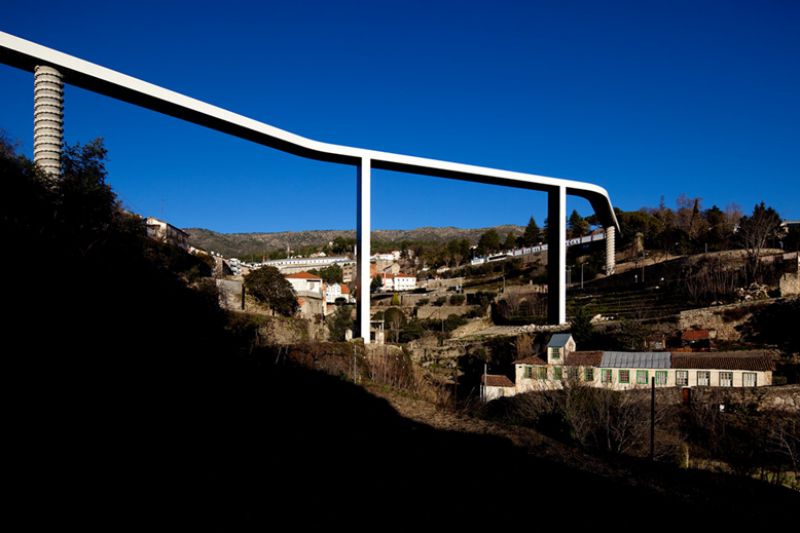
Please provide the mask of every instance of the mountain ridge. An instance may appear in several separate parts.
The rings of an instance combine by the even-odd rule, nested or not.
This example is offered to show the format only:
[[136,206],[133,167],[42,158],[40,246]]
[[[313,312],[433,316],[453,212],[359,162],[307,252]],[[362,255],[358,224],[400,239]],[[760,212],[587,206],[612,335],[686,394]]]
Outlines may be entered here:
[[[266,253],[288,247],[297,250],[304,247],[322,247],[338,237],[354,239],[356,235],[355,230],[320,230],[236,233],[222,233],[204,228],[185,228],[191,245],[229,257]],[[455,239],[467,239],[474,245],[483,233],[492,229],[498,232],[503,239],[509,231],[521,236],[525,228],[517,225],[508,224],[482,228],[460,228],[453,226],[440,227],[428,226],[407,230],[375,230],[371,232],[373,242],[399,242],[405,240],[411,242],[425,241],[430,242],[445,242]]]

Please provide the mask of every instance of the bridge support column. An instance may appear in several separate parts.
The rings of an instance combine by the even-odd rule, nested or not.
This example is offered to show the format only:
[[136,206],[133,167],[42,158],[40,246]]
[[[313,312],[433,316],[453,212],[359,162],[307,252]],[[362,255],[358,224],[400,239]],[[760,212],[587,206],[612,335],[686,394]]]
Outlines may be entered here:
[[357,332],[355,336],[362,337],[366,345],[370,342],[370,287],[371,283],[370,268],[370,261],[371,249],[370,245],[371,225],[370,207],[371,195],[371,160],[363,157],[358,167],[357,188],[357,237],[356,259],[357,265],[356,284],[357,306]]
[[43,65],[35,67],[34,78],[34,163],[38,166],[52,178],[57,178],[61,173],[61,155],[63,143],[63,78],[60,72],[53,67]]
[[609,227],[605,228],[606,254],[606,275],[610,275],[614,273],[615,269],[615,229],[614,225]]
[[553,324],[566,324],[566,189],[562,186],[548,190],[548,231],[547,235],[548,249],[548,323]]

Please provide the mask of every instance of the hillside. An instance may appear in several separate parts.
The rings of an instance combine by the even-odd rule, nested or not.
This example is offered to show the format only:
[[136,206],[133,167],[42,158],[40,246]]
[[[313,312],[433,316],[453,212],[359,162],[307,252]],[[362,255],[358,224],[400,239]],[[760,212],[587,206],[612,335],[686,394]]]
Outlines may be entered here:
[[[220,253],[227,257],[233,257],[267,252],[278,249],[284,249],[288,246],[295,250],[306,246],[322,247],[338,237],[355,238],[355,230],[318,230],[294,232],[252,233],[238,233],[226,234],[200,228],[187,228],[191,244],[196,247]],[[451,227],[424,227],[408,230],[376,230],[372,232],[372,240],[394,242],[406,241],[415,242],[423,241],[443,242],[455,239],[467,239],[474,244],[484,232],[494,228],[502,237],[512,230],[519,236],[524,231],[524,227],[515,225],[503,225],[492,228],[483,228],[471,229]]]

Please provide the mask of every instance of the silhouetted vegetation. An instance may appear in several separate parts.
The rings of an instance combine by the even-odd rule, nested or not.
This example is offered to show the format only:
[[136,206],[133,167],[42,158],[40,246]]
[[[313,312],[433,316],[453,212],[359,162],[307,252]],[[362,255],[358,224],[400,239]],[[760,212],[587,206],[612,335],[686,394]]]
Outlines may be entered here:
[[[315,346],[296,355],[280,349],[261,349],[253,335],[259,324],[245,317],[233,322],[217,305],[213,281],[197,277],[190,260],[184,273],[172,271],[183,262],[146,237],[141,219],[124,211],[105,180],[102,143],[71,147],[66,153],[63,179],[47,179],[5,142],[0,142],[0,225],[7,250],[2,266],[9,310],[4,319],[9,405],[4,444],[15,467],[9,484],[33,506],[33,515],[101,526],[175,524],[182,530],[260,530],[284,523],[347,522],[352,510],[362,523],[384,523],[388,516],[419,524],[420,520],[447,519],[450,524],[474,523],[475,517],[506,516],[510,509],[528,509],[531,501],[549,501],[550,522],[561,522],[577,501],[590,501],[598,509],[625,502],[630,520],[640,522],[667,508],[695,524],[702,522],[725,523],[724,517],[706,514],[708,502],[730,509],[759,506],[759,524],[786,523],[792,495],[709,475],[658,471],[656,466],[637,466],[636,479],[670,480],[672,490],[659,492],[645,485],[632,486],[627,476],[607,477],[567,468],[497,437],[441,431],[401,417],[385,402],[344,380],[358,355],[351,344]],[[311,371],[300,365],[308,362],[333,374]],[[552,498],[553,494],[569,494],[571,498]],[[354,480],[353,491],[342,489]]]
[[259,301],[277,313],[284,316],[292,316],[298,311],[299,307],[296,294],[292,286],[280,272],[277,268],[270,266],[264,266],[249,273],[244,279],[244,284],[248,293],[252,295]]
[[352,316],[352,306],[346,305],[339,305],[333,315],[326,319],[328,323],[330,340],[335,341],[344,341],[348,328],[351,332],[353,331],[354,323]]

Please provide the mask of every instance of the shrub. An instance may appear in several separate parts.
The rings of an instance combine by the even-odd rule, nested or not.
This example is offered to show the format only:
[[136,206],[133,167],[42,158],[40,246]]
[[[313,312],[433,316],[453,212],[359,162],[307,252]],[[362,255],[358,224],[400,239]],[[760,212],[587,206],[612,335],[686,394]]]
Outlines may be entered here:
[[293,316],[299,309],[296,296],[292,286],[275,267],[265,266],[253,271],[244,278],[246,290],[258,300],[268,306],[275,312],[284,316]]
[[449,301],[450,305],[459,306],[463,304],[466,298],[463,294],[455,294],[451,296],[450,297]]

